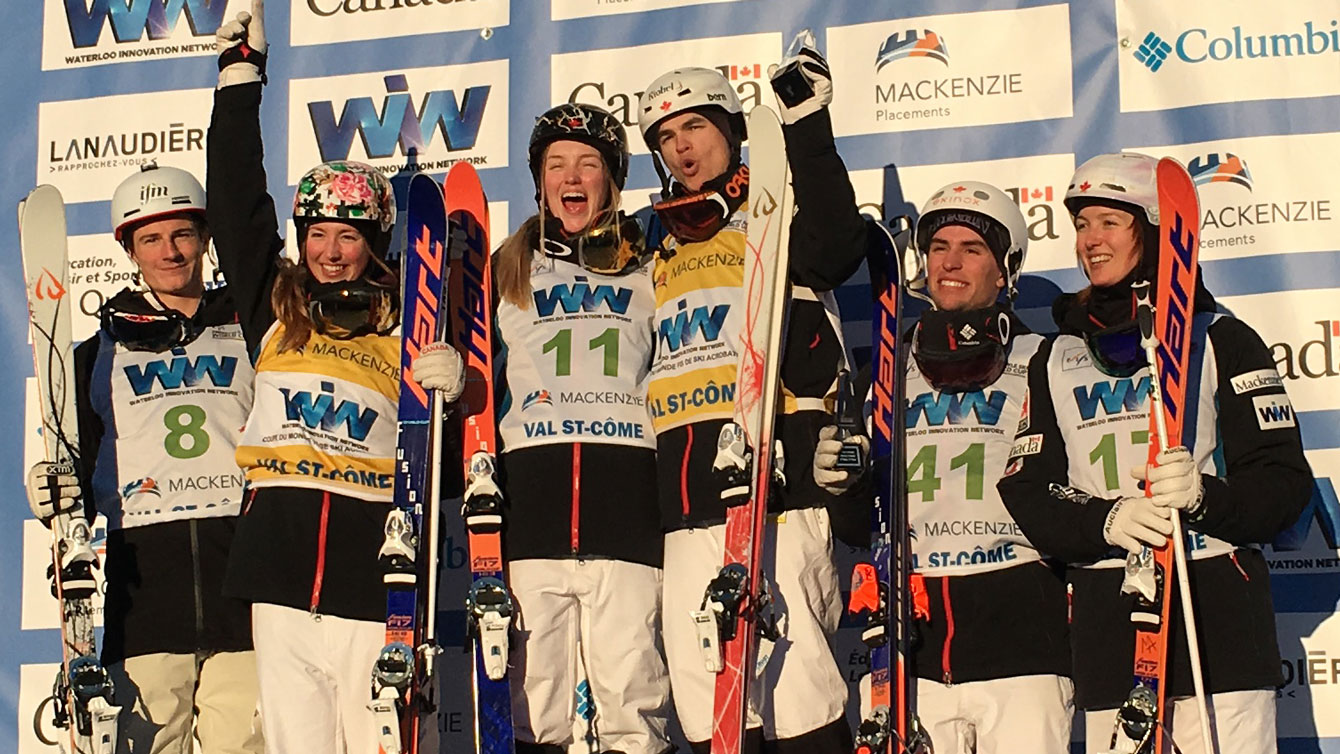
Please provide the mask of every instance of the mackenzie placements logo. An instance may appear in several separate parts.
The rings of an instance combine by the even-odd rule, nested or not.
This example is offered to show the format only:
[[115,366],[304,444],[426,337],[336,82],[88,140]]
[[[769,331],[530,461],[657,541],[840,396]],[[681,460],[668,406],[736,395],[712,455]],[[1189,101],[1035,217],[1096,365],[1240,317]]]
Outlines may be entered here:
[[887,38],[877,54],[875,67],[877,72],[893,62],[901,59],[922,57],[937,60],[945,65],[949,65],[949,54],[943,38],[934,31],[928,29],[920,30],[911,29],[895,33]]
[[1253,183],[1246,161],[1237,155],[1229,152],[1217,153],[1218,152],[1195,157],[1189,162],[1187,168],[1196,186],[1200,186],[1212,183],[1228,182],[1241,186],[1251,192]]

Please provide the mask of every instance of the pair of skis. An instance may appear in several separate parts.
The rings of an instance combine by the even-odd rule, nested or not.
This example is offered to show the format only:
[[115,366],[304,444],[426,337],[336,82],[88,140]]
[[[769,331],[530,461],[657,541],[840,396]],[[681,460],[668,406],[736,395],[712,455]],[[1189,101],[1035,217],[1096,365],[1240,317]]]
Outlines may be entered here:
[[874,484],[873,526],[871,562],[855,566],[849,610],[868,615],[862,637],[869,649],[869,712],[855,732],[856,754],[921,754],[930,750],[929,742],[915,714],[914,678],[910,671],[913,624],[911,526],[906,505],[905,402],[906,349],[900,342],[907,281],[904,260],[912,228],[914,208],[904,199],[896,165],[884,167],[883,208],[887,222],[879,225],[882,253],[868,260],[875,302],[872,320],[871,393],[871,471]]
[[[1178,161],[1164,157],[1157,165],[1160,230],[1157,288],[1151,305],[1149,283],[1137,283],[1137,318],[1150,370],[1151,388],[1151,425],[1148,464],[1155,467],[1161,450],[1194,439],[1195,428],[1183,426],[1188,398],[1193,398],[1200,374],[1189,374],[1192,325],[1198,277],[1199,206],[1194,181]],[[1198,708],[1203,752],[1214,754],[1204,687],[1180,512],[1172,516],[1173,532],[1168,543],[1132,556],[1127,565],[1128,574],[1142,570],[1152,575],[1145,590],[1137,591],[1132,620],[1135,630],[1134,685],[1129,697],[1119,709],[1111,743],[1111,754],[1162,754],[1165,736],[1167,652],[1172,594],[1168,585],[1175,568]]]
[[[60,464],[60,473],[74,475],[78,449],[78,432],[71,327],[72,308],[67,275],[67,242],[64,201],[56,188],[45,184],[33,190],[19,205],[19,230],[25,277],[46,461]],[[51,695],[44,703],[51,703],[55,726],[64,732],[59,743],[67,754],[110,754],[115,750],[119,707],[114,706],[111,681],[96,654],[92,597],[97,588],[93,573],[98,566],[90,524],[81,507],[57,514],[50,522],[52,537],[52,592],[59,602],[62,661]],[[53,744],[41,729],[40,713],[35,733],[44,743]]]
[[[496,449],[492,381],[491,271],[489,250],[487,204],[476,170],[466,162],[450,169],[444,188],[424,173],[411,178],[408,202],[408,245],[402,257],[402,348],[394,506],[387,518],[384,543],[380,553],[387,590],[386,643],[372,670],[372,709],[383,754],[417,753],[422,722],[435,708],[436,624],[444,402],[438,391],[427,391],[414,379],[411,364],[426,345],[454,336],[466,366],[466,388],[458,405],[464,424],[462,459],[467,482],[464,511],[468,533],[472,586],[466,601],[470,632],[475,644],[476,751],[491,754],[514,751],[506,666],[512,601],[502,580],[500,497],[492,476]],[[449,297],[442,296],[449,278]]]

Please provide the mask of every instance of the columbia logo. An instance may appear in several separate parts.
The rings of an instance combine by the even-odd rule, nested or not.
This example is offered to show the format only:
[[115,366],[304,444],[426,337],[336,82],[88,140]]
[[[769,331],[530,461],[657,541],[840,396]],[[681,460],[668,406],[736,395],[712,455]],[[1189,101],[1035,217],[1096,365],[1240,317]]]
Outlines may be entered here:
[[1157,72],[1166,60],[1171,50],[1171,46],[1155,33],[1151,31],[1145,37],[1134,54],[1135,58],[1152,72]]
[[965,324],[963,328],[960,331],[960,336],[965,340],[971,340],[977,333],[977,331],[969,325]]

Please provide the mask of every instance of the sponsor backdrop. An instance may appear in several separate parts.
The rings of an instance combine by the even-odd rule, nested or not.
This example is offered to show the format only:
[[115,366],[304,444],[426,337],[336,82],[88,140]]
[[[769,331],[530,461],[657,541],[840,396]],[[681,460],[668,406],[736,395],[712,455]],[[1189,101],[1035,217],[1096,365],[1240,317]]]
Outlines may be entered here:
[[[458,159],[477,164],[492,201],[495,241],[532,212],[533,191],[523,158],[532,117],[559,101],[580,100],[605,105],[633,129],[629,203],[642,204],[658,181],[635,128],[637,95],[652,78],[675,64],[715,66],[734,83],[746,107],[773,101],[765,76],[795,31],[813,28],[833,67],[835,132],[864,209],[879,212],[880,165],[898,161],[909,199],[918,205],[939,185],[959,179],[987,180],[1009,191],[1026,213],[1032,241],[1020,306],[1033,324],[1047,330],[1050,298],[1084,283],[1073,258],[1073,231],[1061,201],[1074,165],[1097,153],[1131,148],[1177,157],[1192,169],[1203,204],[1202,261],[1207,282],[1225,307],[1254,325],[1274,352],[1317,476],[1315,495],[1299,523],[1266,550],[1274,573],[1285,684],[1278,694],[1281,751],[1340,753],[1340,558],[1340,506],[1332,479],[1340,476],[1340,135],[1340,11],[1332,0],[1261,3],[1244,0],[1049,2],[1042,0],[907,0],[897,3],[818,3],[778,0],[270,0],[267,18],[272,57],[263,115],[270,189],[285,207],[298,175],[320,160],[363,159],[394,175],[402,193],[407,174],[420,169],[439,176]],[[205,136],[216,70],[211,43],[218,24],[249,5],[241,0],[44,0],[12,4],[4,61],[11,80],[0,101],[9,118],[0,195],[11,207],[36,183],[54,183],[68,201],[76,335],[91,334],[100,302],[129,282],[130,265],[109,236],[108,197],[118,181],[149,159],[203,173]],[[0,570],[0,751],[48,751],[34,728],[59,655],[53,603],[45,585],[46,535],[22,504],[24,470],[40,453],[13,211],[4,211],[0,229],[11,250],[0,258],[5,349],[14,366],[0,374],[0,423],[8,427],[0,479],[8,493]],[[442,748],[463,751],[469,736],[464,656],[450,651],[443,667]],[[443,621],[448,642],[462,642],[463,542],[458,530],[446,542]],[[838,292],[853,349],[868,351],[870,307],[861,274]],[[840,636],[840,661],[853,681],[862,668],[854,629]],[[1291,407],[1263,406],[1263,423],[1294,421]]]

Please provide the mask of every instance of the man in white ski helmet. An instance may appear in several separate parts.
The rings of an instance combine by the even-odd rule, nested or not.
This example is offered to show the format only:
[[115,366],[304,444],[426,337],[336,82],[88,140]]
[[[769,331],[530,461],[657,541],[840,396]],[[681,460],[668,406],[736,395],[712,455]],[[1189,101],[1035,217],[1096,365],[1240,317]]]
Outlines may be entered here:
[[48,464],[38,464],[29,474],[29,497],[35,513],[45,522],[58,510],[81,506],[90,518],[100,512],[107,520],[103,656],[121,712],[117,750],[151,753],[189,751],[197,734],[202,752],[262,752],[263,745],[256,713],[257,683],[248,604],[222,595],[223,576],[241,503],[243,480],[232,456],[251,403],[254,376],[227,287],[205,288],[202,269],[210,238],[205,223],[205,194],[199,182],[188,171],[149,163],[118,185],[111,202],[113,233],[137,268],[138,287],[118,292],[100,309],[101,329],[74,350],[80,451],[75,476],[52,474]]
[[[708,752],[712,736],[715,674],[707,670],[690,613],[701,608],[706,588],[722,566],[726,507],[744,501],[722,496],[729,484],[715,471],[718,437],[731,418],[740,323],[744,317],[743,280],[749,173],[740,156],[746,133],[743,106],[732,84],[715,69],[680,68],[660,76],[647,87],[639,102],[639,126],[663,181],[662,201],[656,204],[648,235],[662,244],[655,267],[657,344],[649,393],[657,439],[659,487],[665,538],[663,628],[672,692],[681,725],[695,752]],[[854,272],[863,258],[865,231],[845,168],[836,151],[827,107],[833,92],[828,67],[806,31],[790,63],[774,72],[798,212],[791,223],[789,278],[794,285],[782,369],[785,395],[776,430],[786,456],[784,489],[778,489],[765,536],[777,555],[763,567],[780,610],[780,636],[751,686],[745,750],[756,751],[765,738],[774,752],[848,752],[851,738],[844,714],[846,686],[828,643],[842,612],[832,557],[827,497],[814,483],[809,464],[820,427],[829,422],[823,403],[844,359],[831,292]],[[708,326],[686,339],[674,335],[686,312],[711,313]],[[702,396],[702,400],[679,400],[684,394]]]
[[[912,347],[906,375],[907,516],[912,528],[914,616],[911,671],[916,680],[915,711],[937,754],[969,754],[975,751],[1021,751],[1066,754],[1073,712],[1064,579],[1023,535],[995,492],[1022,417],[1026,422],[1027,364],[1045,338],[1029,332],[1012,308],[1029,241],[1025,220],[1014,200],[993,185],[963,180],[938,189],[925,204],[915,229],[916,251],[932,305],[907,333]],[[868,483],[860,473],[837,469],[837,426],[822,432],[813,472],[821,485],[834,494],[855,493],[870,501]],[[868,439],[855,434],[844,440],[868,448]]]
[[[1312,494],[1313,483],[1296,420],[1269,348],[1248,324],[1220,312],[1200,275],[1193,290],[1183,432],[1148,465],[1150,373],[1136,316],[1138,282],[1158,283],[1160,217],[1156,157],[1133,153],[1094,156],[1075,171],[1064,200],[1076,227],[1076,256],[1090,284],[1081,291],[1058,296],[1052,314],[1061,333],[1038,350],[1028,367],[1029,407],[998,491],[1025,535],[1043,551],[1067,563],[1071,603],[1071,644],[1076,706],[1085,711],[1086,751],[1133,750],[1131,740],[1154,734],[1140,719],[1158,721],[1181,752],[1201,752],[1200,723],[1180,602],[1173,594],[1167,634],[1164,711],[1133,690],[1136,634],[1132,617],[1160,603],[1157,594],[1144,595],[1144,585],[1176,583],[1128,561],[1127,554],[1166,544],[1174,516],[1182,516],[1211,730],[1219,754],[1272,754],[1276,751],[1275,690],[1283,681],[1270,592],[1270,573],[1260,548],[1294,523]],[[1114,723],[1122,707],[1130,724]]]

